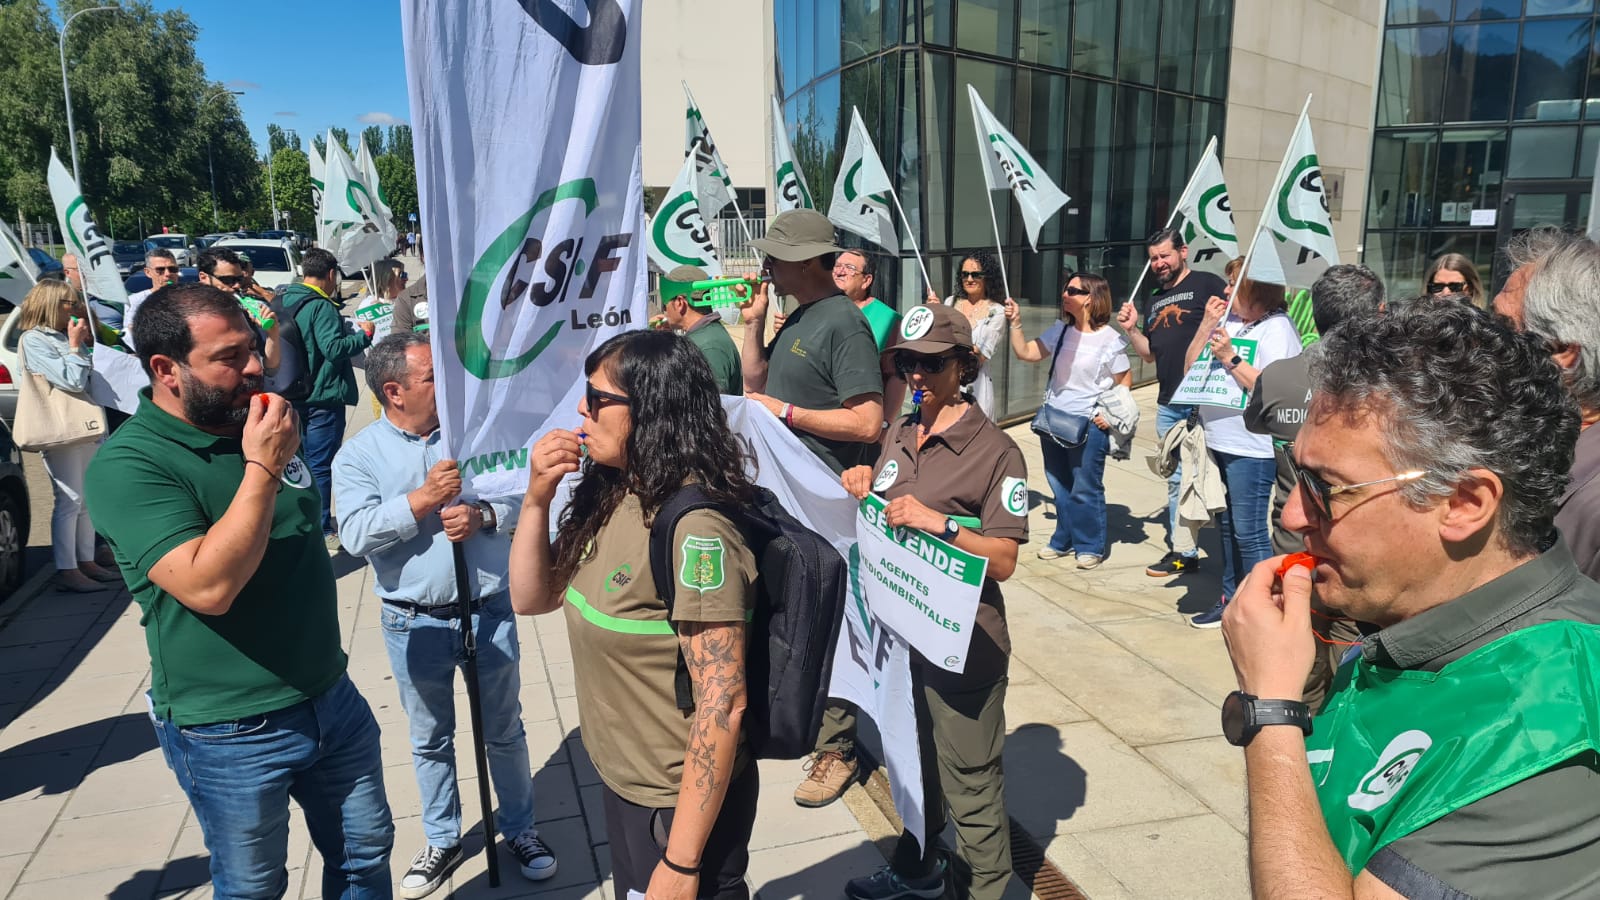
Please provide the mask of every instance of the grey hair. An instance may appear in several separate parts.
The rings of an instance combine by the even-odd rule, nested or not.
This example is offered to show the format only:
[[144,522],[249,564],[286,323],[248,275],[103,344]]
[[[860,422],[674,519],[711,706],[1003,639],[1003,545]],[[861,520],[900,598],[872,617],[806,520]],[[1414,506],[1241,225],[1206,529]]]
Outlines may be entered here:
[[1564,234],[1534,265],[1524,291],[1524,329],[1555,345],[1576,347],[1577,358],[1572,368],[1564,372],[1567,388],[1584,411],[1600,410],[1600,246],[1580,235]]
[[409,372],[407,353],[411,347],[428,345],[429,341],[428,333],[412,331],[391,333],[366,351],[365,375],[369,388],[384,407],[388,406],[383,390],[384,385],[391,382],[403,383]]
[[1366,321],[1346,322],[1313,347],[1312,382],[1318,404],[1326,403],[1346,414],[1367,414],[1376,420],[1384,438],[1384,454],[1396,473],[1424,470],[1425,476],[1400,485],[1400,493],[1413,508],[1427,509],[1452,493],[1477,470],[1489,470],[1505,487],[1496,517],[1499,540],[1511,553],[1535,553],[1551,532],[1556,503],[1567,484],[1579,427],[1578,410],[1544,344],[1536,337],[1511,330],[1504,321],[1467,304],[1427,295]]
[[1501,252],[1505,262],[1508,273],[1524,266],[1536,264],[1540,262],[1558,247],[1579,236],[1555,226],[1540,226],[1514,235]]

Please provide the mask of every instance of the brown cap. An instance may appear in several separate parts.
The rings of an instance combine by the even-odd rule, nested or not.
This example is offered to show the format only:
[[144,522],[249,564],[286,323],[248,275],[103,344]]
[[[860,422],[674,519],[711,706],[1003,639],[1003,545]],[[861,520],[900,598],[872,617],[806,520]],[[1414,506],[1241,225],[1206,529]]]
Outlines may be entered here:
[[936,304],[931,306],[917,306],[906,313],[901,320],[899,336],[901,342],[888,349],[897,351],[902,350],[929,355],[936,354],[958,347],[970,350],[974,348],[970,324],[965,315],[945,304]]
[[767,230],[765,237],[749,241],[750,245],[759,252],[786,262],[799,262],[842,251],[835,241],[835,228],[827,217],[813,210],[801,208],[783,212],[774,218]]

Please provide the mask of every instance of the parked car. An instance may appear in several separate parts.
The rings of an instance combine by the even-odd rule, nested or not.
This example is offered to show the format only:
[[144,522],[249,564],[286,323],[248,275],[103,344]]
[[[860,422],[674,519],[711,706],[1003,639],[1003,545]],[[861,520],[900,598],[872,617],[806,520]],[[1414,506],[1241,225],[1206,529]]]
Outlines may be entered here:
[[23,562],[28,542],[31,519],[30,500],[20,454],[13,442],[9,427],[10,417],[8,413],[6,428],[0,428],[0,597],[9,597],[21,584],[23,576]]
[[300,274],[300,254],[289,242],[282,240],[258,239],[240,239],[228,238],[218,242],[217,247],[224,247],[250,259],[255,269],[255,280],[272,291],[290,283]]
[[63,271],[63,266],[60,261],[56,259],[40,248],[30,247],[27,252],[42,276],[52,273],[59,273]]
[[171,251],[180,266],[193,265],[196,251],[188,235],[180,233],[149,235],[145,244]]
[[145,262],[145,243],[137,241],[115,241],[112,248],[113,258],[119,274],[125,278],[137,270],[143,267]]

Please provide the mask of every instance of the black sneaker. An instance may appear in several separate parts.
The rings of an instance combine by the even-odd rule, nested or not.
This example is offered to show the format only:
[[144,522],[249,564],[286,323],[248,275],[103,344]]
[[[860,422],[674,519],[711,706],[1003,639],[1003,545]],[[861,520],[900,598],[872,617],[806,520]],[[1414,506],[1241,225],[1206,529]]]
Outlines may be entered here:
[[464,859],[462,848],[458,845],[448,849],[429,846],[425,846],[412,860],[409,868],[401,880],[398,895],[405,900],[416,900],[427,896],[440,887],[450,874]]
[[846,883],[844,894],[852,900],[899,900],[903,898],[920,898],[924,900],[935,900],[945,893],[945,865],[941,859],[938,871],[922,879],[903,879],[887,865],[871,875],[853,879]]
[[1222,615],[1228,601],[1225,597],[1220,599],[1211,609],[1190,617],[1189,624],[1193,627],[1200,629],[1215,629],[1221,627]]
[[1199,556],[1186,556],[1173,552],[1169,552],[1158,562],[1146,568],[1146,574],[1152,577],[1168,577],[1198,571],[1201,565]]
[[557,870],[557,861],[553,853],[543,842],[536,830],[530,829],[507,842],[507,847],[519,862],[522,875],[531,880],[540,881],[553,877]]

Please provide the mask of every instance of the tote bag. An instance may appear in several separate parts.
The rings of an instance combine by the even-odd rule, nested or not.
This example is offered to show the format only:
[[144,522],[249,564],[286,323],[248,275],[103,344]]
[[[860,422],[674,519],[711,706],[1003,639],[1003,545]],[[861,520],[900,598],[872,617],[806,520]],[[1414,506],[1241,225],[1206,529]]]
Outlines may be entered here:
[[85,395],[59,389],[41,375],[28,371],[21,346],[18,351],[17,403],[13,428],[14,441],[19,448],[26,451],[42,451],[97,440],[104,436],[106,429],[104,410]]

